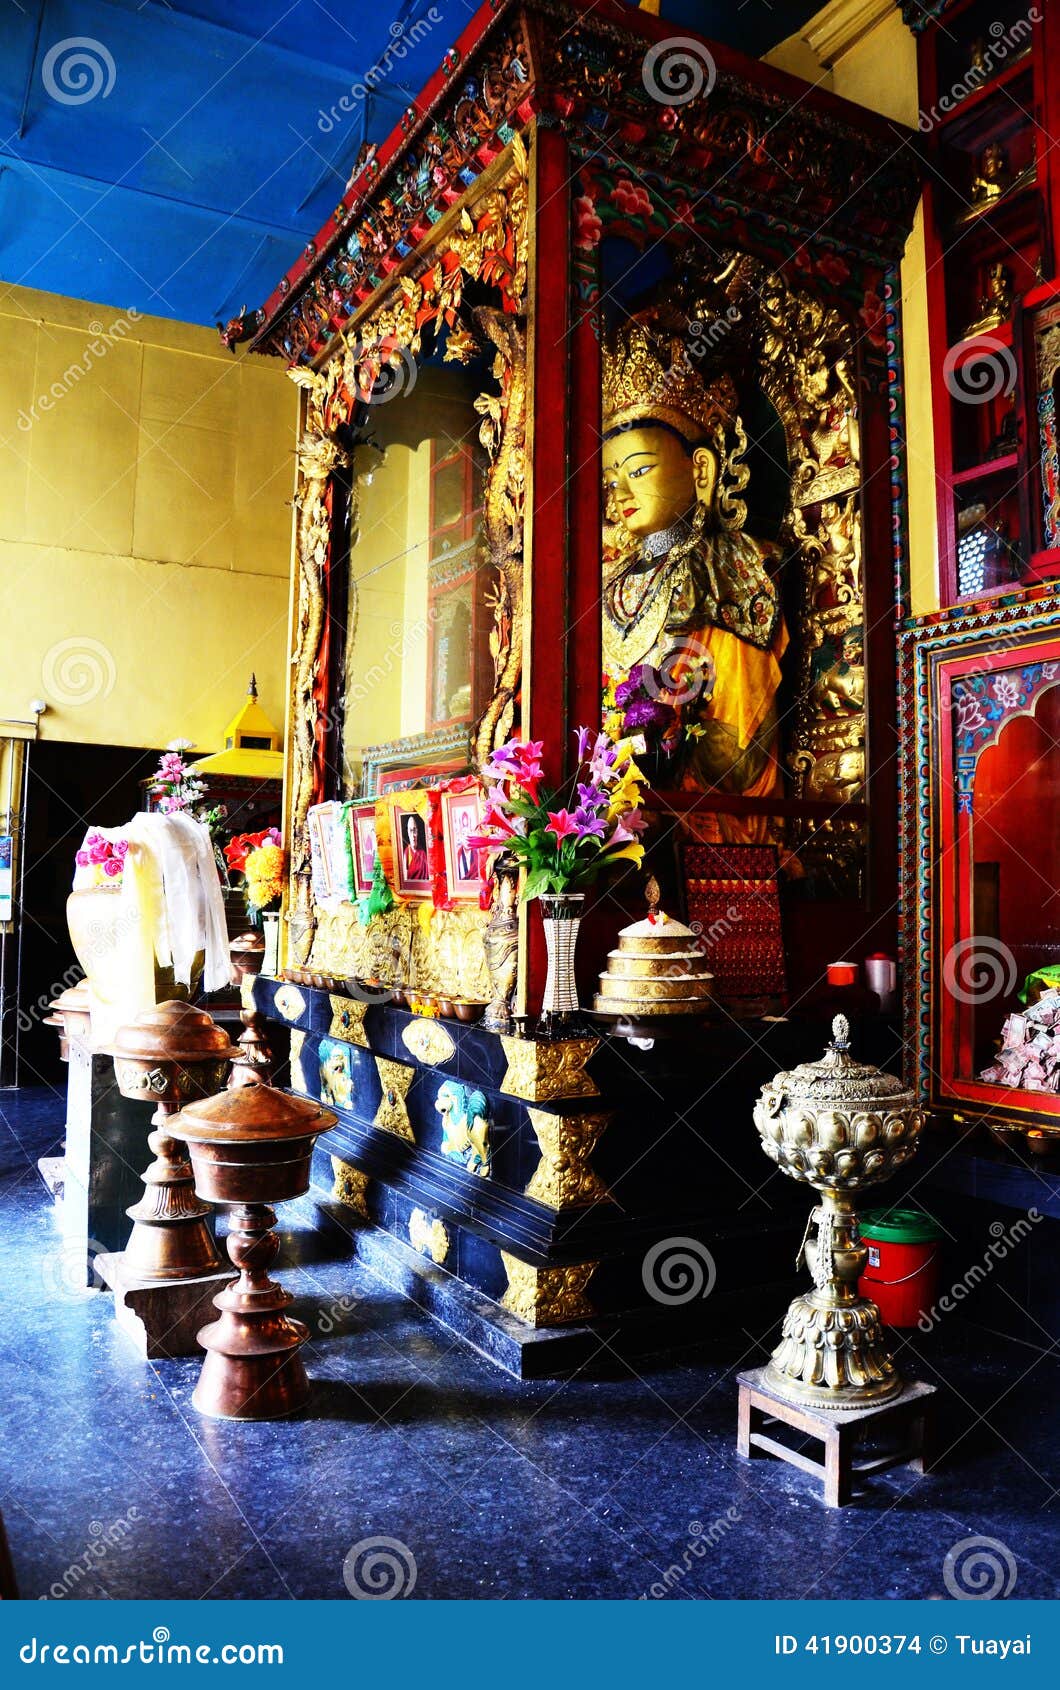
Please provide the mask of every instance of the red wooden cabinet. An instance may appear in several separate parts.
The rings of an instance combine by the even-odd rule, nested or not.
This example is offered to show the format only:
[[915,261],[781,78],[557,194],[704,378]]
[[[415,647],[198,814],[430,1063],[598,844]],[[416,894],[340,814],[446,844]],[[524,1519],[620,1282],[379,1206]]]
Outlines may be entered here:
[[1060,805],[1060,603],[1053,590],[1041,586],[1018,601],[1013,598],[921,623],[903,635],[902,681],[906,705],[906,773],[917,801],[907,804],[905,872],[908,1028],[923,1092],[943,1110],[979,1117],[993,1126],[1060,1129],[1060,959],[1060,836],[1053,822]]
[[1023,5],[1023,0],[956,0],[923,28],[919,38],[920,123],[928,165],[925,200],[930,349],[934,418],[941,603],[952,606],[1060,571],[1060,522],[1049,530],[1043,518],[1045,486],[1055,486],[1057,459],[1049,421],[1044,436],[1039,414],[1043,390],[1040,313],[1053,297],[1055,210],[1060,183],[1052,140],[1058,119],[1060,20],[1055,7]]

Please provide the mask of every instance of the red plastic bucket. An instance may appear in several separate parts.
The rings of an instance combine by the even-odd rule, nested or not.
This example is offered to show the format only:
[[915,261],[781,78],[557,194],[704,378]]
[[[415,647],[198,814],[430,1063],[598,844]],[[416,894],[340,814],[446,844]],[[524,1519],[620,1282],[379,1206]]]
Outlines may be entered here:
[[937,1299],[941,1230],[931,1217],[918,1210],[896,1208],[864,1215],[860,1224],[861,1240],[868,1250],[867,1266],[859,1281],[859,1293],[877,1303],[883,1324],[897,1328],[915,1327],[923,1312],[929,1311]]

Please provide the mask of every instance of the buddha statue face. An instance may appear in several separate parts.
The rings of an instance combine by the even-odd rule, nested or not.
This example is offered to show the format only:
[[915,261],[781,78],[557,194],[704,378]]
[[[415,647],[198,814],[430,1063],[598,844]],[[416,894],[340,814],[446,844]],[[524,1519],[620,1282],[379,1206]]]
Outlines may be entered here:
[[626,427],[605,441],[603,455],[604,484],[609,516],[639,540],[670,527],[685,517],[696,502],[712,505],[717,476],[717,460],[712,450],[704,445],[692,447],[669,428],[647,422]]

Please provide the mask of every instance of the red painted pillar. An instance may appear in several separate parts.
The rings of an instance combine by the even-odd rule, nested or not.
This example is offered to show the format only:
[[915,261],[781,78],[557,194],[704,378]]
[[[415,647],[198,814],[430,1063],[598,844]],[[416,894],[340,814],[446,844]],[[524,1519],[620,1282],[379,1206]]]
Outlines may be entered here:
[[[568,462],[570,370],[570,167],[567,143],[558,132],[534,127],[531,150],[530,323],[527,445],[530,493],[524,524],[524,615],[522,729],[524,737],[543,741],[546,784],[559,784],[568,764],[567,680],[569,652],[569,507]],[[528,1011],[539,1009],[546,968],[543,930],[532,908],[527,922],[526,973]]]

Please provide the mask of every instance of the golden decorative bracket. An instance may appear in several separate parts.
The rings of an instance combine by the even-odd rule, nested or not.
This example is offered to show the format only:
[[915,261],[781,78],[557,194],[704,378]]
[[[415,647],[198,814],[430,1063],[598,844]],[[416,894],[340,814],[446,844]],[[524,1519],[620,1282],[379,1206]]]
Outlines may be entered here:
[[534,1327],[552,1327],[592,1316],[595,1310],[585,1294],[590,1277],[599,1263],[593,1262],[550,1268],[537,1268],[502,1250],[502,1258],[509,1284],[501,1305],[519,1319]]
[[531,1107],[528,1114],[541,1150],[541,1159],[525,1191],[525,1195],[555,1209],[614,1201],[608,1187],[589,1164],[589,1159],[611,1116],[605,1113],[574,1115],[548,1113]]
[[600,1096],[599,1089],[585,1067],[601,1042],[596,1037],[551,1041],[543,1041],[500,1035],[508,1066],[500,1088],[503,1093],[534,1103],[549,1102],[559,1099]]

